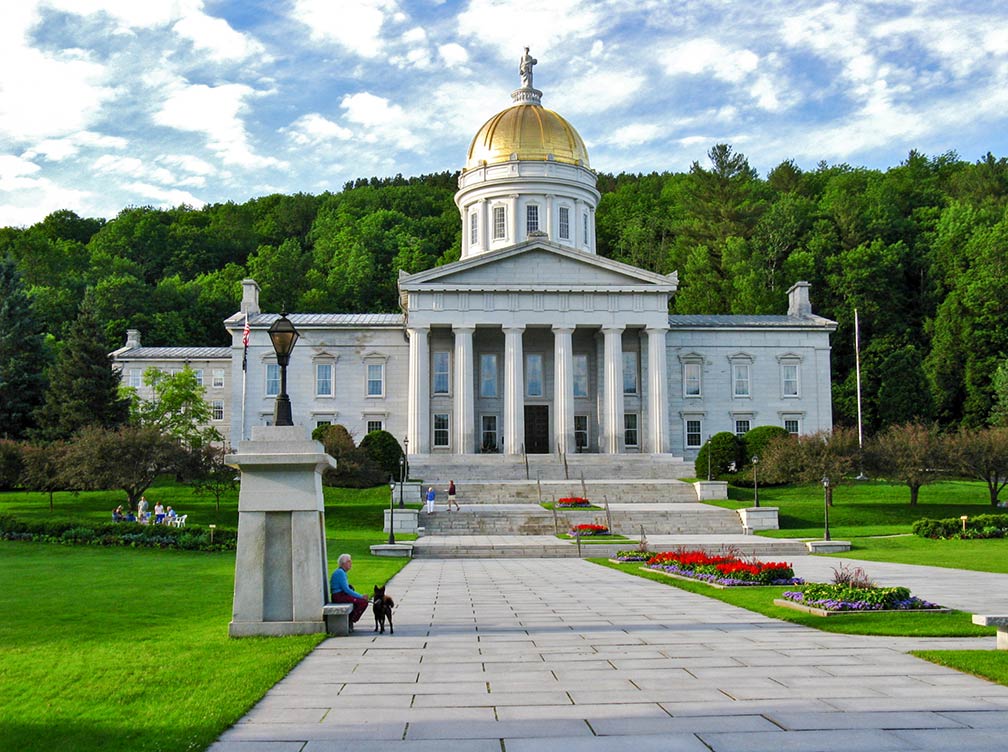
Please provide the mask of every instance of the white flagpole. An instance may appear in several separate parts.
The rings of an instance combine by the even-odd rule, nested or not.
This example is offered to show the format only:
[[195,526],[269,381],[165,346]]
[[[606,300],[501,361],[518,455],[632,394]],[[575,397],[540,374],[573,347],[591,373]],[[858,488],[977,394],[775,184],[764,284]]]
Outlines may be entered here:
[[246,406],[247,384],[247,357],[249,330],[248,312],[246,310],[243,332],[243,349],[242,374],[243,378],[242,389],[242,406],[241,413],[242,417],[241,430],[241,440],[247,440],[248,438],[246,431]]
[[[863,450],[862,415],[861,381],[860,366],[860,360],[859,321],[857,309],[855,307],[854,312],[855,357],[856,359],[856,382],[858,437],[859,447],[859,458],[862,454]],[[865,479],[863,468],[860,468],[858,479]]]

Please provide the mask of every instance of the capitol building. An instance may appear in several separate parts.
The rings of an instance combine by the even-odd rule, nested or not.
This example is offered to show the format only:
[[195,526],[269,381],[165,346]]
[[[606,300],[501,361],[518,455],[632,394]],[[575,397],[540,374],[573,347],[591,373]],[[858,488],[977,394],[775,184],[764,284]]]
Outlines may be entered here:
[[[542,92],[532,87],[532,60],[526,55],[512,103],[485,122],[470,142],[455,197],[463,229],[460,261],[398,278],[401,314],[347,314],[293,313],[288,316],[301,335],[289,362],[288,383],[294,422],[310,429],[329,422],[345,425],[358,442],[369,431],[384,428],[408,446],[409,455],[659,454],[691,460],[710,435],[724,430],[741,435],[755,426],[776,425],[798,435],[831,429],[830,337],[837,324],[812,313],[809,283],[797,280],[788,293],[788,310],[778,315],[668,315],[669,305],[678,287],[678,274],[662,275],[604,258],[596,254],[595,217],[600,195],[584,141],[567,119],[542,105]],[[241,309],[224,321],[232,347],[144,347],[136,330],[113,356],[125,383],[138,386],[147,366],[171,370],[188,364],[203,381],[216,425],[233,446],[250,435],[251,426],[270,423],[280,383],[279,367],[267,331],[279,314],[261,311],[256,281],[244,280]],[[247,355],[242,341],[246,319],[250,329]]]

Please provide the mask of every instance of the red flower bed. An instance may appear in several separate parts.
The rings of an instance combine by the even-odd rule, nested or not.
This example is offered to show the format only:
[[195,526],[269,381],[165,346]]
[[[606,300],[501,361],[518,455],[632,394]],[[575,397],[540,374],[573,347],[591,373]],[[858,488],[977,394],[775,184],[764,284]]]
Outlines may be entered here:
[[564,497],[557,500],[556,505],[558,507],[563,507],[567,508],[574,507],[587,507],[591,505],[588,499],[581,497]]
[[605,525],[595,524],[580,524],[572,526],[570,533],[571,536],[581,535],[579,536],[605,535],[609,535],[609,529]]
[[784,562],[763,562],[756,560],[745,561],[735,556],[725,555],[710,555],[700,550],[690,551],[680,550],[655,554],[648,560],[647,567],[709,582],[730,585],[749,585],[794,584],[796,579],[792,567]]

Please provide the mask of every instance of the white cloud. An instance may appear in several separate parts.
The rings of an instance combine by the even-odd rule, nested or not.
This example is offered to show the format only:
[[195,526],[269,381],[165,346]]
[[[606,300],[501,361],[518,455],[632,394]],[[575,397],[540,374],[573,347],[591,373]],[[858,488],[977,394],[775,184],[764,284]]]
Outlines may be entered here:
[[620,148],[633,148],[657,139],[667,132],[667,126],[651,123],[632,123],[616,129],[609,134],[602,142]]
[[398,149],[411,149],[421,145],[421,140],[411,132],[412,123],[409,116],[401,106],[391,103],[388,99],[374,95],[368,92],[360,92],[344,97],[340,105],[346,112],[346,120],[361,125],[365,128],[364,140],[373,143],[381,141],[390,142]]
[[90,194],[85,191],[63,187],[44,176],[40,166],[30,161],[10,154],[0,154],[0,226],[26,226],[41,220],[46,215],[59,209],[67,208],[82,212]]
[[524,46],[529,46],[532,56],[548,57],[556,49],[570,44],[572,40],[591,38],[602,32],[608,18],[604,4],[579,0],[553,0],[547,3],[531,3],[526,0],[472,0],[466,9],[458,17],[458,30],[461,35],[495,47],[503,59],[513,58],[517,78],[517,64]]
[[206,134],[208,146],[226,163],[252,169],[284,166],[280,160],[255,154],[248,143],[248,135],[240,115],[247,109],[246,100],[255,96],[258,92],[243,84],[225,84],[218,86],[209,86],[202,84],[176,84],[169,92],[161,107],[154,115],[154,123],[185,131],[200,132]]
[[353,135],[351,131],[335,122],[326,118],[318,113],[309,113],[299,118],[286,127],[281,129],[294,143],[302,146],[307,145],[316,145],[333,140],[347,140]]
[[212,17],[202,13],[194,13],[185,16],[175,23],[173,28],[176,33],[192,42],[196,49],[208,51],[210,59],[217,61],[235,60],[240,61],[255,56],[262,62],[265,49],[258,41],[233,29],[226,20]]
[[730,49],[712,39],[700,38],[691,40],[672,49],[663,56],[665,71],[671,75],[686,74],[696,75],[710,72],[717,79],[733,83],[740,82],[758,68],[759,56],[747,49]]
[[450,68],[467,63],[469,60],[469,56],[467,50],[457,43],[450,43],[439,46],[438,51],[442,61],[446,66]]
[[213,165],[202,159],[192,155],[182,154],[172,154],[158,156],[156,161],[162,164],[168,165],[196,175],[203,176],[212,175],[217,172],[217,168]]
[[632,102],[644,85],[646,80],[643,74],[624,69],[619,70],[605,69],[600,71],[580,72],[572,78],[544,89],[544,105],[556,110],[562,114],[594,114]]
[[186,191],[161,187],[142,182],[131,182],[122,187],[129,192],[153,199],[158,202],[160,207],[167,208],[185,204],[197,209],[204,206],[205,202]]
[[397,4],[392,0],[341,0],[337,3],[330,0],[294,0],[292,17],[309,27],[312,40],[331,41],[362,57],[372,58],[380,54],[386,45],[380,34],[388,16],[396,20]]
[[30,159],[40,157],[53,162],[59,162],[75,156],[84,148],[94,147],[104,149],[125,149],[129,143],[125,138],[107,135],[91,131],[80,131],[61,138],[47,139],[35,144],[21,156]]

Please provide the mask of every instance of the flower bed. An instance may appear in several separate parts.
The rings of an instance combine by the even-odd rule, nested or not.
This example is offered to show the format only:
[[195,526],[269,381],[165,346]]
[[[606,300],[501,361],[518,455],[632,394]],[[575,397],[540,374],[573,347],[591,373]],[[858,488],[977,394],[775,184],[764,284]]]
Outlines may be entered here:
[[588,536],[605,535],[609,534],[609,528],[604,525],[596,524],[578,524],[571,527],[569,534],[573,537],[579,536],[584,537]]
[[645,551],[633,550],[626,550],[622,551],[618,551],[615,558],[619,563],[646,562],[650,560],[654,555],[653,553]]
[[940,606],[911,595],[909,589],[904,587],[855,587],[839,584],[826,584],[815,583],[806,585],[799,590],[787,591],[782,594],[784,601],[792,602],[809,608],[830,612],[851,612],[901,610],[941,610]]
[[646,568],[678,576],[718,585],[730,586],[778,585],[800,584],[804,581],[795,577],[792,567],[785,562],[762,562],[754,559],[746,561],[734,556],[713,556],[701,551],[674,551],[655,554],[648,560]]
[[591,504],[587,498],[581,497],[564,497],[557,500],[555,506],[558,508],[567,508],[590,507]]

